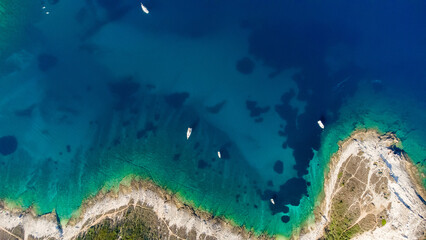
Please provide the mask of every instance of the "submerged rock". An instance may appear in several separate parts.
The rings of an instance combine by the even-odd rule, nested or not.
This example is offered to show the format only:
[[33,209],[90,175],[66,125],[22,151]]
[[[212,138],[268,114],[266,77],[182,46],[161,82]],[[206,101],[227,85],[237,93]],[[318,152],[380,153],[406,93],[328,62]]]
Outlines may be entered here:
[[18,143],[16,138],[13,136],[4,136],[0,138],[0,153],[4,156],[9,155],[15,152],[17,148]]

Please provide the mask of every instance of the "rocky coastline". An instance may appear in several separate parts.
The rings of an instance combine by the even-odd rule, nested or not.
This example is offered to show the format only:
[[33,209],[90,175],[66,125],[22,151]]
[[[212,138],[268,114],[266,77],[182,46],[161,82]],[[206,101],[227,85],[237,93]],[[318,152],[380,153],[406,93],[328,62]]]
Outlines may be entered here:
[[19,209],[8,209],[3,203],[0,207],[0,239],[99,239],[90,237],[96,236],[106,239],[116,239],[121,236],[115,233],[114,229],[132,226],[129,232],[122,234],[143,234],[150,239],[246,239],[271,239],[267,236],[257,236],[243,227],[239,227],[228,220],[214,216],[202,210],[195,209],[179,200],[177,196],[169,193],[148,180],[141,180],[131,176],[127,179],[123,180],[124,184],[120,184],[118,191],[100,191],[96,196],[85,201],[77,214],[62,226],[54,212],[38,216],[32,208],[23,211]]
[[426,194],[425,190],[420,181],[418,171],[403,151],[397,147],[401,141],[392,133],[382,135],[374,130],[360,130],[353,133],[351,137],[339,143],[339,151],[330,159],[329,171],[325,176],[324,191],[321,203],[315,211],[315,222],[302,229],[301,239],[426,239],[426,205],[424,201]]
[[[406,155],[398,148],[399,140],[395,135],[390,133],[382,135],[373,130],[354,131],[351,137],[339,143],[339,149],[330,160],[329,170],[325,175],[324,189],[321,202],[315,210],[315,219],[290,238],[295,239],[426,239],[426,193],[417,170]],[[95,196],[84,201],[78,213],[66,221],[60,221],[55,212],[38,216],[32,207],[26,210],[15,208],[8,208],[6,204],[0,202],[0,239],[119,239],[124,234],[142,236],[150,239],[273,239],[265,235],[257,236],[252,232],[225,219],[211,215],[205,211],[196,209],[182,202],[178,196],[167,191],[148,180],[130,176],[123,180],[117,190],[102,190]]]

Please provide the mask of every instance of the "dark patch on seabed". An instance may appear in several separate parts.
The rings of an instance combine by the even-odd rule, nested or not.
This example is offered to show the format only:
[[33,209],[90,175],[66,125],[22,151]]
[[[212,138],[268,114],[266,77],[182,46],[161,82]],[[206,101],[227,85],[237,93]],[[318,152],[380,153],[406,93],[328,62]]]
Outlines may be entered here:
[[281,217],[282,222],[287,223],[290,221],[290,217],[285,215]]
[[283,162],[279,160],[277,161],[276,161],[273,168],[276,173],[281,174],[283,173]]
[[2,136],[4,137],[0,137],[0,153],[4,156],[10,155],[11,154],[15,152],[18,146],[18,142],[16,138],[17,137],[11,136]]
[[135,100],[134,96],[140,89],[140,83],[136,82],[133,78],[134,77],[125,77],[120,80],[121,81],[110,82],[109,85],[109,89],[111,93],[116,99],[116,104],[115,109],[118,110],[123,110],[127,109],[131,107],[136,103]]
[[198,167],[199,169],[203,169],[207,167],[211,167],[210,166],[207,162],[203,160],[199,160],[198,163]]
[[245,57],[237,61],[236,66],[237,71],[243,74],[251,74],[253,71],[255,66],[254,61],[247,57]]
[[[270,190],[266,190],[262,196],[262,200],[271,201],[269,206],[274,214],[282,212],[288,212],[288,208],[286,205],[290,204],[294,206],[298,206],[303,195],[307,195],[307,185],[305,180],[301,178],[292,178],[282,185],[281,185],[278,192]],[[272,199],[274,203],[270,200]]]
[[228,150],[228,146],[226,145],[225,145],[221,147],[219,151],[220,151],[221,157],[221,159],[230,159],[231,157],[231,156]]
[[267,113],[270,109],[270,107],[268,106],[262,107],[258,106],[258,104],[256,101],[248,100],[246,102],[246,107],[250,112],[250,117],[255,118],[255,121],[260,121],[257,119],[261,119],[263,118],[259,118],[262,114]]
[[[283,148],[290,147],[293,151],[293,155],[296,161],[295,168],[299,178],[292,178],[280,187],[280,191],[265,190],[264,199],[271,198],[276,198],[277,204],[269,204],[274,213],[282,212],[281,206],[285,204],[298,205],[302,196],[307,194],[307,183],[302,177],[307,174],[309,163],[314,156],[313,150],[319,150],[321,129],[316,124],[318,120],[322,119],[330,124],[334,121],[341,104],[340,97],[351,95],[356,90],[355,86],[360,73],[359,68],[351,62],[333,73],[328,70],[328,66],[325,61],[327,52],[330,47],[343,42],[350,45],[353,41],[354,33],[338,24],[332,25],[300,19],[272,18],[267,18],[260,24],[255,24],[248,27],[252,30],[249,39],[249,52],[258,59],[262,59],[264,63],[280,72],[285,69],[293,67],[301,68],[300,72],[295,74],[293,78],[298,88],[298,92],[291,90],[283,94],[280,103],[275,104],[275,110],[285,123],[285,127],[280,130],[278,134],[287,139],[282,143]],[[293,98],[306,102],[305,112],[298,112],[297,108],[292,106],[291,102]],[[345,85],[336,92],[332,90],[335,85],[347,76],[351,76],[353,80],[345,82]],[[281,173],[281,168],[278,164],[273,169]]]
[[149,121],[148,120],[145,124],[145,125],[144,129],[138,131],[137,134],[137,139],[140,139],[146,137],[147,134],[150,133],[154,133],[154,135],[157,129],[157,125],[156,127],[153,122]]
[[57,64],[58,60],[55,56],[48,54],[40,54],[38,57],[38,66],[41,71],[45,72],[51,69],[52,68]]
[[[119,170],[134,171],[151,177],[176,191],[187,191],[208,208],[216,204],[223,199],[233,205],[226,210],[248,221],[247,206],[270,217],[269,210],[278,215],[283,223],[290,222],[289,205],[297,206],[308,193],[308,165],[320,147],[322,130],[317,124],[318,119],[330,127],[337,119],[341,106],[357,89],[359,79],[371,81],[375,92],[381,91],[389,85],[406,86],[415,78],[413,94],[425,94],[425,71],[419,71],[425,64],[422,45],[411,44],[426,38],[425,33],[417,30],[424,28],[424,17],[411,17],[418,12],[408,8],[397,8],[389,3],[373,4],[369,1],[359,1],[367,4],[363,7],[339,2],[306,5],[297,1],[266,1],[259,5],[249,1],[193,1],[189,4],[171,0],[157,1],[147,0],[143,2],[153,13],[147,15],[140,11],[139,5],[131,1],[101,0],[86,0],[79,3],[84,5],[74,18],[82,28],[77,34],[79,38],[77,58],[86,57],[107,68],[101,74],[92,66],[66,66],[73,61],[59,51],[36,49],[33,70],[53,83],[43,104],[26,103],[11,113],[23,121],[40,113],[45,117],[59,113],[58,122],[67,123],[84,112],[78,104],[91,104],[91,100],[100,100],[103,109],[95,114],[98,119],[85,119],[96,136],[88,154],[92,154],[81,168],[81,159],[74,159],[69,163],[75,173],[81,173],[70,177],[72,182],[89,182],[102,187],[106,176],[114,176]],[[111,42],[132,39],[138,43],[128,49],[140,50],[138,38],[141,32],[153,37],[168,36],[171,44],[177,39],[199,46],[212,35],[226,33],[225,28],[236,26],[236,22],[228,24],[230,20],[241,22],[240,27],[245,29],[233,32],[231,42],[239,31],[243,32],[249,51],[232,53],[227,68],[244,80],[237,83],[225,76],[216,80],[225,82],[224,88],[238,88],[244,100],[238,104],[242,112],[250,115],[247,121],[255,121],[257,127],[265,126],[264,119],[277,114],[283,122],[277,124],[277,134],[282,138],[282,147],[293,153],[297,175],[284,183],[261,178],[240,155],[235,143],[217,128],[207,123],[213,117],[227,118],[221,115],[233,110],[232,97],[208,95],[200,97],[196,89],[184,89],[189,85],[166,86],[167,92],[158,94],[164,87],[159,76],[137,70],[122,74],[121,67],[129,62],[125,53],[114,59],[108,59]],[[55,91],[65,80],[49,79],[65,66],[73,72],[84,71],[86,77],[72,79],[76,91]],[[270,88],[283,89],[281,99],[273,99],[266,104],[249,99],[244,104],[249,87],[253,87],[266,103]],[[18,141],[15,136],[0,137],[0,154],[12,155],[18,149]],[[60,157],[77,155],[81,148],[74,141],[67,141],[57,152]],[[281,159],[267,167],[278,174],[293,174],[286,159]],[[296,69],[292,78],[297,87],[290,90],[281,73],[288,69]],[[269,69],[271,73],[263,79],[253,80],[255,71]],[[62,165],[60,161],[47,158],[44,170]],[[108,36],[122,26],[127,38]],[[61,186],[58,190],[58,200],[70,192]],[[194,128],[190,139],[184,138],[187,127]],[[372,49],[376,56],[360,56],[358,52],[368,52]],[[51,49],[59,49],[67,45],[66,41],[59,42]],[[57,32],[46,32],[46,39],[55,39]],[[390,82],[385,79],[398,77],[408,82]],[[304,108],[299,110],[293,103],[303,102]],[[87,174],[80,169],[95,169],[100,170]],[[57,0],[47,0],[52,5],[62,6]],[[373,38],[368,49],[361,45]],[[104,60],[113,60],[114,64],[104,66]],[[272,232],[283,226],[273,223]],[[120,153],[119,161],[109,152]],[[164,67],[164,71],[169,71],[165,63],[154,63]],[[398,38],[410,40],[410,36],[415,41],[399,42]],[[390,148],[400,155],[400,148]],[[140,157],[147,152],[154,154],[147,157]],[[201,104],[188,105],[201,99]],[[115,76],[115,66],[121,70]],[[204,105],[203,99],[214,105]],[[216,156],[218,150],[221,154],[221,160]],[[419,12],[426,9],[421,4]],[[96,77],[103,79],[100,85]],[[263,230],[271,226],[259,226]],[[193,57],[192,53],[182,57]],[[334,11],[340,8],[348,11]],[[416,52],[414,58],[408,55]],[[153,148],[145,149],[151,143]],[[155,170],[159,175],[153,177]],[[200,113],[209,113],[204,117]],[[131,29],[138,33],[133,35]]]
[[[162,136],[166,136],[167,142],[160,141],[159,144],[164,144],[167,150],[162,153],[170,156],[165,169],[164,158],[156,159],[155,162],[161,161],[161,163],[152,163],[154,168],[160,168],[167,172],[171,171],[176,175],[172,182],[167,183],[172,186],[179,183],[181,179],[185,179],[184,185],[209,187],[211,188],[201,188],[207,191],[219,192],[221,197],[223,197],[229,194],[239,203],[245,206],[249,206],[254,203],[259,207],[261,202],[260,195],[256,195],[255,191],[251,188],[251,184],[245,184],[242,180],[247,173],[246,181],[250,180],[255,187],[260,183],[255,173],[250,170],[249,166],[242,157],[236,155],[237,147],[228,140],[211,138],[210,136],[216,136],[215,131],[219,131],[211,126],[206,127],[207,123],[199,119],[194,119],[194,113],[189,111],[184,107],[180,108],[170,107],[165,97],[151,97],[158,100],[155,105],[159,110],[168,114],[162,114],[158,123],[164,123],[164,119],[173,116],[174,121],[170,123],[172,125],[161,125],[168,129],[174,129],[178,126],[187,126],[181,123],[194,123],[189,125],[195,127],[196,131],[207,132],[201,138],[194,133],[188,141],[184,137],[184,132],[176,134],[176,130]],[[129,156],[129,163],[144,169],[144,158],[139,158],[131,159]],[[144,124],[137,121],[132,121],[122,130],[128,132],[132,132],[132,126]],[[229,179],[236,178],[231,182],[227,183],[226,188],[216,188],[216,184],[221,184],[222,178]],[[223,159],[208,158],[216,150],[216,146],[220,146],[218,149],[221,153]],[[142,109],[148,105],[153,104],[147,98],[146,93],[141,93],[144,97],[145,101],[139,101],[143,106],[138,106]],[[128,145],[132,150],[134,145],[138,146],[143,144],[126,141],[119,144]],[[146,142],[157,142],[156,136],[148,136]],[[195,195],[199,194],[199,190],[191,188],[191,193]],[[241,191],[236,190],[234,185],[238,184],[243,187]],[[149,125],[149,120],[145,120],[145,126]],[[214,148],[206,145],[212,144],[214,140]],[[185,146],[189,146],[186,151],[182,151]],[[182,176],[181,171],[185,171],[186,176]],[[123,111],[116,114],[122,114],[127,115]],[[161,127],[157,131],[165,131]],[[130,151],[125,154],[131,156]],[[253,196],[248,199],[248,195]],[[253,205],[252,209],[257,209]]]
[[180,108],[189,96],[189,93],[185,92],[181,92],[183,93],[176,93],[170,94],[166,96],[165,97],[167,103],[171,106],[175,108]]
[[219,113],[222,108],[223,108],[226,103],[226,100],[225,100],[223,101],[222,101],[212,106],[210,106],[206,107],[206,110],[210,113],[215,114]]
[[21,117],[31,117],[36,106],[35,104],[32,105],[24,109],[15,111],[15,115]]

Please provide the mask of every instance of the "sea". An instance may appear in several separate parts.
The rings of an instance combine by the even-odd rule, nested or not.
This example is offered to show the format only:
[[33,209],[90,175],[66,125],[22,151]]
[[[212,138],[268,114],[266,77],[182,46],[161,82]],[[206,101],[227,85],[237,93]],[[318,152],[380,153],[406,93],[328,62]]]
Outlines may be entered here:
[[[39,215],[54,211],[63,224],[81,212],[81,204],[101,191],[116,191],[122,180],[130,177],[152,181],[191,206],[232,222],[255,233],[288,237],[298,232],[302,226],[313,219],[313,211],[320,203],[330,157],[338,151],[338,142],[348,138],[354,130],[375,129],[381,133],[393,132],[401,141],[389,150],[407,155],[419,171],[426,187],[426,1],[360,1],[222,0],[72,0],[2,0],[0,4],[0,198],[10,207],[25,209],[31,208]],[[187,139],[188,127],[193,130]]]

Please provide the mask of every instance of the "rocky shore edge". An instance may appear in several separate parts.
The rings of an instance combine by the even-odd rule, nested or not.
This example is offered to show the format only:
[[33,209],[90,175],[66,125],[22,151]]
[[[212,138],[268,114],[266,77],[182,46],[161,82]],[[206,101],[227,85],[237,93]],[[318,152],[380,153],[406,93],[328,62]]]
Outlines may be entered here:
[[[333,224],[339,224],[347,229],[340,234],[351,233],[344,236],[353,239],[426,239],[426,191],[422,183],[423,177],[404,151],[399,148],[401,142],[394,133],[380,134],[376,129],[361,129],[353,132],[350,137],[338,143],[340,149],[330,158],[329,169],[324,175],[325,181],[320,203],[314,210],[315,220],[308,223],[301,228],[300,235],[292,238],[299,239],[337,239],[333,232]],[[349,199],[349,207],[341,209],[339,203],[345,203],[344,195],[348,193],[345,189],[352,177],[361,176],[360,169],[365,172],[366,182],[359,181],[360,184],[352,184],[353,197]],[[350,164],[356,167],[355,171],[348,170]],[[371,180],[374,178],[380,179],[382,183],[378,184],[379,180]],[[338,218],[339,215],[344,215],[344,218]],[[354,203],[360,206],[353,207]],[[358,193],[357,195],[357,189],[361,189]]]
[[[355,185],[354,196],[364,200],[357,202],[362,210],[343,209],[344,215],[349,214],[353,219],[343,219],[349,221],[348,230],[357,225],[361,226],[350,236],[356,239],[371,239],[384,237],[388,239],[420,239],[426,236],[426,202],[426,191],[422,184],[422,177],[406,154],[398,149],[399,139],[392,133],[380,134],[375,130],[357,130],[350,137],[339,143],[339,150],[330,158],[329,169],[325,174],[324,189],[320,203],[314,212],[315,221],[308,222],[291,239],[324,239],[336,230],[331,227],[335,222],[336,198],[346,193],[342,183],[343,179],[349,186],[351,175],[355,176],[361,167],[355,163],[360,162],[368,171],[358,176],[369,175],[366,184]],[[202,210],[196,209],[186,204],[177,196],[156,185],[151,181],[133,176],[129,176],[122,181],[117,190],[102,190],[95,196],[84,201],[77,214],[67,221],[60,221],[54,211],[40,216],[31,208],[24,210],[17,208],[8,208],[4,202],[0,202],[0,239],[84,239],[86,234],[102,232],[105,226],[112,228],[128,216],[139,219],[141,215],[150,217],[141,219],[150,223],[146,226],[164,239],[272,239],[273,237],[265,235],[257,236],[252,232],[226,219],[214,216]],[[382,181],[378,191],[374,190],[379,180],[375,183],[370,182],[371,177],[379,174]],[[357,167],[355,172],[351,172],[349,165],[351,161]],[[365,188],[360,196],[356,196],[358,186]],[[367,213],[375,217],[365,220]],[[366,195],[367,188],[373,191]],[[341,174],[345,171],[348,176]],[[372,227],[366,228],[369,223]],[[352,160],[357,156],[357,161]]]
[[[0,203],[0,239],[84,239],[88,232],[100,231],[108,224],[110,228],[119,223],[128,215],[140,221],[131,225],[139,224],[143,227],[149,228],[157,236],[168,239],[272,239],[266,235],[257,236],[252,232],[240,226],[236,226],[232,221],[211,215],[205,211],[196,209],[184,203],[174,194],[168,192],[151,181],[132,176],[128,176],[120,184],[117,191],[111,190],[107,191],[102,190],[95,196],[84,201],[77,213],[62,226],[60,221],[55,212],[42,215],[37,215],[32,207],[24,211],[18,208],[8,208],[4,202]],[[151,224],[157,226],[146,226]]]

